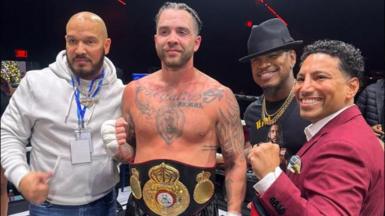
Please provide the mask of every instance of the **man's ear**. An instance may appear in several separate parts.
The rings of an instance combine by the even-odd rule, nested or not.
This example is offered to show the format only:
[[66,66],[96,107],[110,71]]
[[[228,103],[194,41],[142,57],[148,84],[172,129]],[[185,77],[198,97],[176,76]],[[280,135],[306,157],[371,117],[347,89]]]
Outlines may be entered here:
[[107,55],[109,53],[111,45],[111,39],[110,38],[106,38],[104,42],[104,46],[103,44],[104,50],[104,54]]
[[194,45],[194,52],[198,51],[199,48],[201,43],[202,37],[199,35],[198,35],[195,40]]
[[295,65],[296,64],[297,56],[295,51],[293,50],[289,50],[288,53],[290,60],[290,62],[293,69]]
[[353,77],[348,80],[347,87],[348,88],[346,97],[348,98],[346,99],[354,99],[354,98],[356,95],[358,91],[360,86],[360,82],[358,78],[357,77]]

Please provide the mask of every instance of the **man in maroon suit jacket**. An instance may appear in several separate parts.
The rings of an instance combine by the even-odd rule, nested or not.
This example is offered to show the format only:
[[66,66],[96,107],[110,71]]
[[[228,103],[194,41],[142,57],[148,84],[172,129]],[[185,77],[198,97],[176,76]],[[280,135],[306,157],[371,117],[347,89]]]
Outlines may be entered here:
[[304,130],[308,141],[290,161],[286,174],[279,169],[279,147],[271,143],[265,143],[254,146],[249,156],[255,175],[261,179],[254,187],[257,192],[258,199],[265,209],[271,215],[350,215],[375,216],[384,214],[384,153],[379,141],[373,134],[354,102],[354,98],[359,88],[359,75],[364,71],[364,63],[360,51],[349,44],[339,41],[318,41],[306,47],[301,59],[302,63],[295,87],[295,94],[300,106],[300,116],[313,122]]

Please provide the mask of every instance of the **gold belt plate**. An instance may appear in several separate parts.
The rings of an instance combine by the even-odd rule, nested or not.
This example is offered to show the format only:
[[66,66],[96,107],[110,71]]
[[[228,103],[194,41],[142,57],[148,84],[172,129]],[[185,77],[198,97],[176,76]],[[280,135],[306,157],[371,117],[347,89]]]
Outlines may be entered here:
[[150,180],[146,182],[143,188],[143,199],[148,208],[152,210],[155,213],[162,216],[176,216],[184,212],[188,207],[190,203],[190,196],[188,190],[184,184],[179,181],[180,176],[179,171],[175,168],[163,162],[159,165],[155,166],[150,169],[148,173]]

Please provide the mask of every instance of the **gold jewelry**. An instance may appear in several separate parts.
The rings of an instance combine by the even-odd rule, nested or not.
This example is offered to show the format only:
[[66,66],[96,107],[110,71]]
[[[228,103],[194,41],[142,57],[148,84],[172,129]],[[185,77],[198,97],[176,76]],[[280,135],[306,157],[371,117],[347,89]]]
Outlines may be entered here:
[[90,97],[81,97],[80,99],[80,103],[86,107],[89,108],[93,106],[95,102],[95,99]]
[[80,95],[80,103],[84,106],[88,108],[92,107],[98,100],[99,95],[97,95],[93,97],[92,96],[97,90],[97,86],[95,85],[93,85],[89,92],[87,86],[83,86],[79,83],[75,83],[75,88],[79,91]]
[[76,84],[75,87],[80,93],[82,95],[86,97],[91,97],[91,94],[92,96],[95,92],[97,88],[95,85],[91,87],[93,88],[89,90],[91,91],[88,92],[88,87],[86,86],[81,86],[80,84]]
[[275,124],[278,120],[283,114],[286,110],[287,108],[290,104],[294,97],[293,88],[292,88],[288,96],[284,102],[281,106],[276,112],[272,114],[268,114],[267,112],[266,105],[266,101],[265,97],[263,98],[262,105],[262,121],[267,125],[271,125]]

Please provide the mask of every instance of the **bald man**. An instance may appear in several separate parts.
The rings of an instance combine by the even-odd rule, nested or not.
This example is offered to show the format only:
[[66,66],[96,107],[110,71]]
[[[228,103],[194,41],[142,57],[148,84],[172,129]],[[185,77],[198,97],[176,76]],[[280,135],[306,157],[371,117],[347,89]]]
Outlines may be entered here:
[[[30,208],[30,215],[99,215],[103,216],[115,214],[116,209],[113,188],[118,180],[116,165],[104,146],[101,139],[100,130],[101,124],[108,119],[116,118],[121,115],[120,105],[123,89],[123,83],[117,79],[116,70],[113,64],[105,55],[109,53],[111,42],[104,22],[98,15],[88,12],[80,12],[71,17],[66,26],[66,50],[59,52],[54,63],[43,69],[27,72],[13,96],[1,119],[1,164],[5,170],[5,175],[31,203]],[[29,165],[26,158],[26,145],[30,142],[32,146]]]

